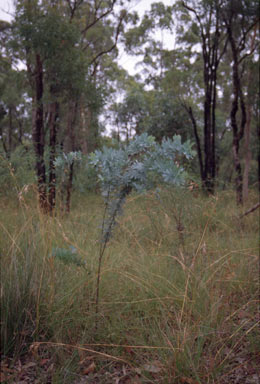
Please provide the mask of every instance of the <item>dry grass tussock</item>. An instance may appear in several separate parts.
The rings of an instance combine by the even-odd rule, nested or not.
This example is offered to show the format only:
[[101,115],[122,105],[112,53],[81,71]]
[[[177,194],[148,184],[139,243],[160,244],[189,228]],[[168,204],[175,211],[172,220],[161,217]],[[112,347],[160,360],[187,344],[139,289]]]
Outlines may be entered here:
[[[1,286],[1,345],[2,351],[1,382],[46,383],[150,383],[173,384],[218,383],[257,384],[259,379],[257,370],[260,365],[259,346],[259,306],[258,211],[240,218],[242,211],[235,206],[235,195],[231,192],[222,192],[213,197],[195,196],[189,191],[162,191],[159,198],[155,193],[129,198],[104,257],[101,273],[99,314],[95,313],[96,280],[101,222],[104,207],[101,198],[93,195],[74,197],[71,214],[67,216],[57,215],[53,218],[42,216],[37,209],[34,193],[30,189],[11,199],[2,198],[0,202]],[[248,207],[257,203],[257,194],[252,190]]]

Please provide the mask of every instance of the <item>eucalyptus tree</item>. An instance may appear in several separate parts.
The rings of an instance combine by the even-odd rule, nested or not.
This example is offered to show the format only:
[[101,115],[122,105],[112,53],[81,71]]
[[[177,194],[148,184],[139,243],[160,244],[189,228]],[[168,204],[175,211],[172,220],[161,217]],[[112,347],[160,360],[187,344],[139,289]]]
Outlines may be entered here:
[[147,131],[146,126],[146,121],[149,116],[148,101],[149,93],[145,91],[143,85],[137,82],[133,79],[129,78],[123,85],[125,93],[122,101],[114,103],[111,107],[112,112],[114,117],[113,123],[118,127],[118,141],[120,141],[119,136],[123,135],[128,144],[130,140],[134,135]]
[[26,82],[25,71],[15,67],[15,60],[8,44],[12,38],[12,25],[9,23],[4,21],[0,21],[0,99],[1,111],[0,138],[5,155],[10,158],[11,153],[17,146],[23,142],[24,136],[27,130],[27,118],[26,114],[28,105],[25,95],[28,97],[28,89],[26,86]]
[[[141,134],[145,132],[155,137],[156,141],[160,142],[165,138],[170,138],[177,134],[181,134],[184,140],[192,138],[187,129],[189,121],[187,116],[184,110],[180,104],[179,98],[170,90],[166,86],[161,80],[160,87],[150,89],[146,89],[145,85],[137,78],[128,78],[124,83],[120,85],[124,89],[122,101],[113,103],[110,109],[112,112],[113,119],[112,123],[118,128],[114,134],[120,142],[120,135],[124,138],[127,143],[133,136]],[[159,79],[157,83],[159,84]]]
[[233,153],[236,176],[235,180],[237,197],[237,204],[243,204],[243,184],[242,169],[240,155],[240,144],[244,136],[246,125],[247,127],[247,134],[246,141],[249,146],[248,139],[250,120],[250,109],[246,109],[245,91],[243,88],[243,79],[246,71],[245,70],[246,59],[254,53],[259,44],[256,38],[257,27],[259,24],[259,1],[235,0],[223,1],[221,12],[221,16],[225,26],[227,33],[232,62],[232,103],[230,113],[230,117],[233,135]]
[[[115,69],[115,59],[117,54],[116,49],[120,33],[122,32],[124,23],[130,17],[124,8],[116,10],[117,0],[103,1],[98,2],[94,1],[68,1],[70,22],[75,24],[80,32],[79,50],[84,57],[87,69],[85,84],[74,97],[70,97],[68,104],[67,135],[64,148],[66,152],[74,151],[80,148],[84,154],[89,153],[97,148],[100,134],[100,125],[98,121],[98,116],[104,104],[107,92],[109,78],[111,78],[111,69]],[[69,211],[70,207],[70,198],[72,185],[74,161],[70,165],[66,189],[67,193],[66,202],[66,210]]]
[[[85,155],[95,149],[95,141],[97,141],[98,132],[97,115],[102,107],[105,88],[106,78],[104,80],[104,74],[107,66],[113,66],[113,59],[108,60],[108,54],[113,55],[118,41],[126,14],[123,12],[116,15],[115,10],[118,1],[114,0],[112,1],[75,1],[77,2],[68,1],[70,18],[71,22],[77,25],[81,35],[79,48],[84,56],[87,67],[87,86],[75,97],[70,99],[68,122],[75,120],[75,114],[80,116],[78,123],[81,132],[79,132],[79,143],[73,143],[72,139],[69,150],[75,151],[75,146],[79,145]],[[75,124],[71,126],[70,131],[75,130]]]
[[[230,171],[230,163],[233,151],[236,177],[237,201],[242,202],[242,173],[240,147],[246,129],[245,145],[244,192],[248,183],[250,152],[250,119],[245,119],[246,113],[250,118],[252,102],[252,86],[248,87],[251,78],[256,77],[250,69],[250,55],[254,64],[256,57],[252,58],[258,43],[257,27],[259,6],[257,1],[237,0],[188,0],[186,1],[176,1],[173,6],[167,7],[161,3],[153,4],[150,11],[145,13],[141,21],[136,20],[136,26],[125,33],[125,46],[128,51],[142,58],[142,80],[148,87],[146,108],[150,117],[143,120],[150,133],[159,138],[161,134],[168,136],[175,129],[187,136],[187,127],[192,126],[198,154],[198,161],[202,183],[205,190],[214,194],[217,176],[223,174],[221,167],[227,165]],[[166,38],[172,38],[172,49],[166,48],[159,42],[154,33],[164,28],[171,32]],[[182,107],[190,118],[190,125],[183,116]],[[132,110],[122,106],[121,112],[125,109],[124,118]],[[135,116],[140,116],[137,108]],[[156,119],[157,114],[160,118]]]
[[[130,54],[138,55],[142,60],[137,64],[141,70],[141,74],[135,77],[134,81],[126,87],[127,91],[125,97],[118,107],[117,116],[119,123],[127,122],[134,132],[138,134],[142,132],[147,132],[152,135],[159,141],[166,137],[171,137],[175,134],[179,134],[181,129],[184,137],[187,138],[187,119],[178,98],[175,78],[186,72],[180,66],[178,75],[170,78],[169,72],[173,73],[177,66],[173,56],[173,51],[166,48],[163,42],[166,37],[169,39],[170,33],[174,34],[174,27],[173,6],[167,6],[162,2],[152,3],[150,11],[146,11],[141,20],[137,18],[134,27],[128,29],[124,35],[124,43],[126,51]],[[172,37],[172,46],[174,46],[174,40]],[[175,82],[173,87],[173,77]]]
[[219,66],[227,47],[227,35],[222,23],[220,15],[221,0],[207,0],[195,1],[191,0],[189,1],[177,1],[175,10],[177,14],[181,16],[182,20],[179,33],[182,32],[184,36],[179,40],[192,50],[193,45],[197,44],[199,48],[193,55],[201,58],[203,63],[202,67],[204,91],[203,102],[204,125],[203,130],[203,137],[202,140],[196,128],[196,121],[191,106],[187,107],[193,125],[200,161],[201,175],[204,187],[208,192],[213,193],[215,184],[216,172],[216,118],[217,96],[217,83]]
[[[56,179],[54,164],[56,152],[58,124],[60,117],[60,105],[66,96],[66,90],[77,83],[84,73],[76,45],[79,40],[80,35],[75,27],[67,20],[65,15],[56,7],[52,6],[52,2],[26,1],[17,1],[15,19],[13,26],[13,35],[12,48],[16,57],[26,65],[27,76],[30,87],[30,94],[32,101],[32,138],[36,159],[36,170],[40,207],[45,212],[52,212],[55,205]],[[48,173],[44,158],[46,135],[47,131],[49,135],[49,145],[50,149]]]
[[[178,1],[172,6],[165,7],[163,3],[156,3],[152,5],[151,10],[144,15],[141,23],[127,32],[125,36],[126,47],[139,55],[143,55],[143,63],[148,68],[146,82],[160,93],[170,95],[175,104],[171,106],[174,114],[176,115],[175,120],[184,115],[180,110],[184,108],[190,117],[196,142],[201,176],[203,187],[209,192],[213,193],[214,189],[216,173],[216,118],[217,96],[217,75],[220,63],[227,46],[227,37],[221,23],[219,7],[221,0],[205,0],[195,1],[191,0],[186,2]],[[165,29],[170,33],[166,37],[172,39],[172,49],[166,49],[153,33]],[[199,113],[199,104],[203,102],[203,128],[201,134],[201,119],[197,120]]]
[[[249,188],[249,184],[253,177],[254,182],[254,170],[257,167],[251,167],[252,159],[256,165],[257,155],[259,150],[258,146],[260,142],[258,137],[257,139],[257,129],[259,129],[259,107],[258,103],[259,99],[259,70],[258,59],[252,55],[246,60],[245,67],[246,72],[244,76],[244,87],[246,95],[246,111],[247,119],[245,127],[243,151],[244,159],[243,182],[243,201],[248,200]],[[252,46],[256,38],[256,28],[251,37],[251,41],[250,45]],[[258,160],[258,173],[260,170],[260,163]],[[258,177],[259,182],[260,182],[260,178]]]
[[26,83],[24,71],[17,71],[13,69],[10,64],[3,59],[0,59],[1,63],[0,90],[1,119],[0,130],[0,138],[4,152],[9,159],[12,153],[18,145],[22,145],[26,134],[28,134],[28,102],[25,97],[27,89],[25,85]]
[[[117,0],[107,1],[68,1],[62,0],[55,2],[51,1],[28,0],[16,2],[16,14],[13,26],[13,52],[26,66],[28,81],[30,85],[30,95],[32,99],[32,139],[34,144],[36,159],[36,169],[40,207],[44,211],[52,212],[55,205],[56,179],[54,163],[58,136],[62,144],[67,133],[66,143],[67,150],[74,150],[77,144],[75,126],[85,126],[84,109],[86,104],[89,111],[93,110],[92,106],[98,104],[91,99],[96,93],[98,67],[101,67],[102,58],[115,49],[126,13],[122,11],[116,16],[114,12]],[[44,159],[47,132],[49,136],[49,146],[50,150],[49,163],[47,168]],[[61,129],[61,124],[66,120],[66,130]],[[73,167],[72,165],[69,180],[73,178]]]

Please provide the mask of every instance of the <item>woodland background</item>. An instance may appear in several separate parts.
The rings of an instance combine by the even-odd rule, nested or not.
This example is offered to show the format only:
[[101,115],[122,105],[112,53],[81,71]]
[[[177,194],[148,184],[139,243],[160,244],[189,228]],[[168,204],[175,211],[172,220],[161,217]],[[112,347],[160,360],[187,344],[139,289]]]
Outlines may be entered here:
[[[133,1],[117,0],[17,0],[14,4],[14,18],[9,22],[0,19],[0,165],[1,345],[1,383],[70,383],[138,384],[142,383],[181,384],[259,384],[259,222],[258,218],[260,178],[259,71],[259,2],[252,0],[200,0],[172,1],[172,6],[157,1],[141,16],[133,10]],[[131,75],[118,63],[122,52],[137,62],[135,75]],[[146,190],[140,186],[148,173],[154,187]],[[146,173],[144,163],[149,164],[149,154],[157,164]],[[163,185],[160,180],[173,178],[175,186]],[[172,150],[175,155],[174,162],[164,156]],[[156,147],[162,158],[153,157]]]
[[[81,151],[85,156],[103,145],[116,146],[123,141],[128,142],[134,135],[146,132],[159,140],[179,133],[184,140],[191,139],[197,152],[197,158],[192,165],[193,179],[211,194],[217,188],[224,189],[231,185],[237,190],[237,200],[240,204],[248,197],[248,185],[257,185],[259,175],[258,62],[259,25],[257,1],[227,1],[176,2],[171,6],[155,2],[140,20],[137,12],[131,12],[131,2],[37,1],[16,2],[15,18],[11,23],[1,22],[1,158],[10,159],[16,170],[23,161],[22,171],[28,176],[36,157],[36,174],[42,202],[52,210],[55,204],[55,191],[57,180],[54,164],[55,159],[61,152]],[[139,73],[131,77],[117,62],[119,44],[120,49],[137,58]],[[72,164],[67,183],[67,190],[73,184],[74,172]],[[167,38],[167,45],[174,49],[166,49],[162,37]],[[90,181],[86,188],[94,188]],[[24,183],[34,180],[29,178]]]

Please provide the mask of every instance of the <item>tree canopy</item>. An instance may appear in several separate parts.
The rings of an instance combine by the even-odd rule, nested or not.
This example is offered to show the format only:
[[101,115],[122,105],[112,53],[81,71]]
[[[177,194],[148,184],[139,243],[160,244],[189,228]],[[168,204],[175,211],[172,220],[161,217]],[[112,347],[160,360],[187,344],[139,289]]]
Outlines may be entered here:
[[[154,2],[141,18],[132,8],[131,1],[105,0],[98,1],[92,0],[60,1],[20,0],[15,3],[15,18],[10,22],[0,21],[1,54],[0,91],[0,124],[1,156],[11,161],[18,147],[34,149],[35,167],[40,203],[43,210],[52,212],[55,206],[57,185],[56,160],[61,153],[67,154],[79,151],[85,156],[102,147],[103,143],[113,146],[131,142],[134,137],[143,133],[154,136],[159,143],[178,134],[185,140],[192,140],[197,155],[191,166],[191,178],[199,182],[207,194],[234,182],[239,205],[247,197],[248,185],[257,183],[260,168],[257,141],[259,137],[258,102],[259,92],[258,88],[259,6],[257,1],[236,0],[228,1],[222,0],[176,1],[171,5],[166,5],[162,2]],[[73,160],[62,180],[62,189],[68,211],[75,170]],[[120,66],[118,58],[123,51],[138,62],[136,75],[132,75]]]

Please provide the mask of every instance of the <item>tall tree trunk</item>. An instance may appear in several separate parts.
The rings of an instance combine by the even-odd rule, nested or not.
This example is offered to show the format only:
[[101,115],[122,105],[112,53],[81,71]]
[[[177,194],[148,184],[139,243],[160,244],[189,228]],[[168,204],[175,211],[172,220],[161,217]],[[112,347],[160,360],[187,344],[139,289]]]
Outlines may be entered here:
[[[244,102],[243,95],[241,88],[241,84],[239,72],[238,49],[237,49],[235,41],[233,37],[231,27],[228,27],[228,31],[230,46],[231,44],[233,63],[232,69],[233,73],[232,75],[233,87],[233,99],[232,106],[230,114],[231,123],[233,134],[233,144],[232,142],[233,151],[234,163],[236,175],[235,179],[236,193],[236,198],[238,206],[243,204],[243,185],[242,170],[239,151],[240,147],[240,142],[244,135],[244,131],[246,123],[246,111]],[[237,114],[239,109],[239,101],[240,103],[241,115],[241,119],[240,128],[238,128],[237,118]]]
[[258,120],[257,128],[258,144],[258,154],[257,158],[258,162],[258,191],[260,194],[260,124]]
[[128,126],[126,123],[126,143],[128,146],[129,142],[129,133]]
[[[245,151],[245,164],[243,178],[243,201],[246,201],[248,198],[248,193],[249,175],[250,165],[252,154],[251,156],[250,143],[250,129],[251,125],[252,107],[251,101],[250,92],[249,88],[252,81],[252,70],[251,72],[249,68],[248,81],[247,79],[248,87],[247,103],[246,110],[246,117],[247,119],[245,127],[245,143],[244,147]],[[251,44],[250,51],[254,51],[253,50],[255,44],[255,41],[257,29],[257,25],[256,24],[251,40]]]
[[71,200],[71,194],[73,183],[73,175],[74,163],[72,162],[69,167],[69,173],[67,182],[66,193],[66,212],[68,213],[70,212]]
[[207,191],[211,193],[213,192],[211,182],[211,150],[212,152],[211,143],[211,96],[208,90],[206,93],[206,99],[204,105],[204,159],[204,176],[203,174],[204,187]]
[[34,87],[35,95],[34,99],[32,132],[32,136],[34,147],[35,154],[36,158],[36,162],[35,166],[37,178],[38,185],[38,189],[39,205],[42,212],[47,213],[47,205],[46,182],[46,176],[44,158],[44,131],[43,108],[43,103],[42,99],[43,95],[43,68],[41,59],[39,54],[36,54],[35,72]]
[[[75,128],[78,109],[78,103],[77,101],[73,101],[68,105],[70,106],[68,115],[67,126],[67,138],[65,152],[75,151]],[[68,172],[68,176],[66,181],[64,182],[66,183],[64,192],[62,193],[66,193],[66,198],[65,207],[62,208],[68,213],[70,212],[71,198],[71,194],[73,183],[74,170],[74,166],[73,162],[69,165]]]
[[213,192],[215,187],[216,171],[216,116],[217,94],[217,52],[214,51],[214,67],[212,77],[213,75],[212,84],[212,93],[213,97],[212,102],[212,114],[211,118],[212,122],[211,145],[212,150],[211,159],[211,177],[213,185]]
[[49,174],[48,197],[48,205],[49,213],[52,214],[55,207],[56,193],[56,176],[55,167],[54,163],[56,155],[57,128],[57,123],[59,115],[59,106],[58,102],[54,102],[50,104],[49,132],[49,136],[50,134],[49,141],[50,150],[49,161]]
[[[204,163],[202,168],[200,159],[200,171],[203,167],[203,172],[201,172],[202,181],[204,189],[209,193],[214,194],[215,187],[216,167],[216,121],[215,117],[217,100],[217,94],[216,90],[217,82],[217,74],[218,68],[221,58],[225,52],[226,48],[226,41],[220,52],[220,41],[221,37],[220,24],[220,5],[218,0],[209,3],[209,8],[206,26],[203,22],[204,16],[196,6],[196,2],[194,2],[194,9],[183,1],[182,2],[183,7],[194,14],[198,23],[202,45],[203,68],[204,84],[204,145],[203,149],[204,155]],[[196,135],[195,136],[196,142],[198,142]]]
[[80,108],[80,119],[81,137],[81,145],[82,153],[86,156],[89,150],[88,146],[89,130],[89,118],[86,119],[86,114],[85,112],[83,103],[80,103],[79,110]]
[[193,113],[192,107],[188,107],[184,104],[183,104],[185,108],[188,112],[191,120],[194,132],[195,140],[196,140],[196,144],[198,155],[199,164],[201,180],[203,180],[204,175],[203,160],[201,148],[200,138],[198,132],[196,120]]
[[6,141],[3,135],[3,131],[1,123],[0,126],[0,135],[4,151],[7,157],[8,157],[8,149],[6,143]]
[[24,124],[23,120],[19,118],[17,110],[15,109],[16,120],[18,124],[19,129],[18,134],[18,140],[19,144],[23,144],[23,124]]
[[9,124],[8,125],[8,155],[9,159],[12,151],[13,144],[12,140],[13,130],[13,107],[11,106],[9,106],[8,111]]
[[243,196],[243,201],[245,202],[248,198],[248,192],[249,176],[250,164],[251,160],[250,139],[250,129],[251,123],[252,107],[248,103],[247,108],[247,119],[245,127],[245,143],[244,147],[245,151],[245,163],[243,177],[243,188],[242,192]]

